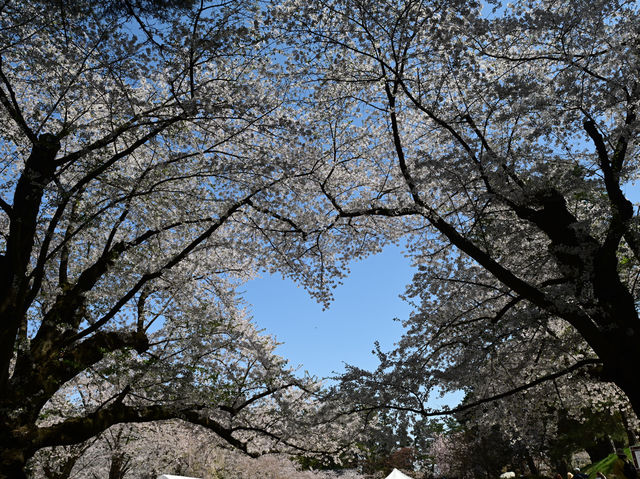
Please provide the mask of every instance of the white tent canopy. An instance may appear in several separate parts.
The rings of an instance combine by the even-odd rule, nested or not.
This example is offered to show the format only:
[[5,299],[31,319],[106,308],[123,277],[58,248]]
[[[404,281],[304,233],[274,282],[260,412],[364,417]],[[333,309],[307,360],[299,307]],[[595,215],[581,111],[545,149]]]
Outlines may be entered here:
[[161,475],[156,479],[200,479],[198,478],[189,477],[185,476],[169,475],[168,475],[164,474],[166,475]]
[[392,472],[385,478],[388,479],[413,479],[411,478],[405,474],[394,468]]

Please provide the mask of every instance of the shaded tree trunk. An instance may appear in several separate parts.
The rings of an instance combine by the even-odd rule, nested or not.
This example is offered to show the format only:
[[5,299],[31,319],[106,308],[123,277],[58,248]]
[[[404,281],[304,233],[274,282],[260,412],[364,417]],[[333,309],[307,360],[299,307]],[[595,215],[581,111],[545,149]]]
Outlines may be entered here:
[[566,477],[566,475],[569,470],[567,462],[564,460],[557,460],[553,465],[555,469],[555,472],[560,474],[564,477]]
[[539,471],[532,456],[531,455],[527,449],[525,452],[525,456],[526,464],[530,472],[530,474],[535,476],[539,475]]
[[129,464],[130,460],[125,453],[121,452],[117,452],[111,455],[109,474],[108,479],[123,479],[125,475],[129,468]]
[[627,435],[628,443],[630,445],[635,445],[638,441],[636,433],[630,425],[629,419],[627,411],[624,408],[620,410],[620,413],[625,431]]
[[584,448],[589,456],[592,463],[595,463],[601,460],[610,454],[615,453],[615,448],[613,442],[609,436],[605,436],[603,437],[594,439],[592,447]]

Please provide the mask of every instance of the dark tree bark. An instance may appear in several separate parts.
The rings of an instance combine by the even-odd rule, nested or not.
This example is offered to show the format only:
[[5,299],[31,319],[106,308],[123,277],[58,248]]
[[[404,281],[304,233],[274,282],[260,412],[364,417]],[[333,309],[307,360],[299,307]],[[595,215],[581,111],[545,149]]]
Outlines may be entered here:
[[592,463],[596,463],[609,455],[615,452],[615,449],[611,438],[607,436],[604,436],[599,438],[595,438],[592,444],[592,446],[585,448],[586,451],[589,456]]
[[626,409],[620,409],[620,413],[622,421],[627,437],[628,445],[636,445],[638,441],[636,433],[631,426],[629,420],[628,413]]
[[130,458],[126,454],[122,452],[117,452],[112,454],[110,463],[108,479],[123,479],[125,475],[129,469]]

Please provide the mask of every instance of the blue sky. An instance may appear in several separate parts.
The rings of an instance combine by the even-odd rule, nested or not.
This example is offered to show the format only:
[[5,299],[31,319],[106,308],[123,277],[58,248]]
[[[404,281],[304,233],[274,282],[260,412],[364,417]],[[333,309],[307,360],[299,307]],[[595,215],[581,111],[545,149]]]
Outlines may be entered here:
[[293,367],[301,365],[301,370],[320,377],[326,377],[343,370],[344,362],[368,369],[377,367],[377,361],[372,352],[377,339],[384,350],[389,350],[402,334],[402,325],[392,318],[406,319],[410,311],[409,305],[398,297],[412,279],[413,271],[410,262],[402,253],[402,248],[390,245],[381,253],[351,264],[351,272],[335,290],[335,298],[328,309],[323,311],[322,306],[309,297],[307,292],[288,279],[284,279],[279,275],[267,275],[246,284],[244,297],[248,302],[257,326],[283,343],[277,350],[278,354],[288,359]]
[[[402,320],[409,317],[411,309],[409,304],[399,298],[413,277],[414,269],[400,246],[388,246],[380,253],[351,264],[351,272],[335,290],[335,298],[328,309],[323,311],[322,306],[313,300],[304,290],[288,279],[283,280],[280,275],[267,275],[246,284],[244,297],[253,313],[255,324],[282,343],[275,352],[290,361],[292,367],[300,366],[300,372],[306,371],[321,378],[330,377],[335,372],[343,372],[345,363],[371,370],[378,366],[377,357],[372,353],[375,341],[379,341],[383,351],[390,350],[403,332],[402,324],[394,318]],[[446,405],[453,407],[464,398],[461,392],[430,399],[429,406],[436,408]]]

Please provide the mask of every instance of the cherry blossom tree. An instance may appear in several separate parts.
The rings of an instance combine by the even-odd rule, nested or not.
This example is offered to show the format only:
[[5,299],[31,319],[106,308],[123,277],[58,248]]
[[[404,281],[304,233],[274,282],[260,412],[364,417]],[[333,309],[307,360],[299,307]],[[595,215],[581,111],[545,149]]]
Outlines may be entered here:
[[[636,413],[640,413],[640,384],[637,380],[639,326],[638,303],[639,217],[625,191],[638,176],[638,3],[622,1],[580,2],[516,1],[504,6],[502,2],[446,1],[320,1],[287,2],[279,9],[298,48],[291,53],[290,68],[308,79],[312,105],[321,105],[314,127],[326,134],[313,153],[325,163],[313,175],[338,218],[348,219],[353,230],[366,237],[372,221],[389,222],[408,236],[408,247],[419,271],[407,295],[417,310],[405,323],[408,332],[395,351],[382,355],[377,375],[351,369],[345,375],[345,387],[376,405],[428,415],[427,398],[442,386],[476,374],[473,385],[485,384],[477,401],[493,399],[586,369],[623,391]],[[493,369],[510,369],[509,382],[494,380]]]
[[[270,438],[291,445],[304,420],[327,410],[308,398],[308,386],[296,381],[246,327],[232,292],[257,269],[288,274],[324,302],[344,263],[406,236],[421,271],[408,295],[416,300],[416,313],[407,321],[408,333],[396,352],[381,356],[384,375],[366,376],[351,368],[346,378],[365,408],[384,406],[428,416],[424,400],[437,387],[454,385],[463,372],[478,371],[477,385],[492,371],[484,362],[509,356],[512,372],[527,358],[533,363],[511,393],[588,367],[621,390],[639,414],[637,281],[640,252],[638,217],[623,188],[637,177],[638,7],[635,1],[572,2],[524,1],[488,12],[476,1],[289,0],[270,6],[243,0],[222,3],[186,2],[181,15],[165,15],[150,2],[73,2],[74,8],[43,0],[28,3],[6,1],[0,9],[0,114],[3,118],[0,205],[0,477],[24,477],[24,464],[39,448],[84,442],[115,424],[181,418],[206,426],[238,448],[270,449]],[[96,394],[93,408],[52,422],[46,411],[69,387],[71,404],[81,394]],[[227,334],[244,338],[236,350],[216,342]],[[515,337],[511,351],[498,346]],[[544,355],[546,370],[534,368]],[[300,419],[289,423],[272,418]]]
[[[133,477],[141,479],[155,479],[161,474],[170,473],[210,479],[253,479],[270,478],[329,479],[339,477],[346,479],[362,479],[361,475],[352,470],[342,471],[339,476],[332,471],[303,470],[290,454],[271,454],[253,457],[225,446],[225,442],[209,430],[197,427],[183,421],[174,420],[149,423],[118,425],[111,428],[89,446],[77,460],[74,468],[64,479],[119,477],[112,474],[114,456],[121,458],[129,467],[124,477]],[[36,457],[39,464],[31,475],[35,478],[50,477],[42,472],[55,461],[45,461],[53,452],[45,449],[40,451]]]
[[[286,361],[272,353],[276,345],[270,337],[259,335],[250,322],[233,315],[233,311],[219,311],[215,317],[209,305],[214,304],[199,305],[200,315],[174,310],[182,301],[201,302],[204,296],[186,287],[174,296],[171,306],[163,305],[163,315],[168,324],[162,330],[149,334],[150,347],[144,356],[124,351],[103,360],[65,384],[42,408],[36,427],[58,433],[53,448],[41,451],[29,469],[41,470],[46,477],[66,478],[94,474],[99,478],[106,469],[111,477],[119,477],[129,470],[145,471],[180,470],[197,476],[196,469],[215,467],[206,454],[193,450],[196,444],[213,453],[222,441],[250,456],[281,451],[317,457],[346,454],[361,434],[359,418],[348,415],[340,416],[342,405],[321,400],[321,386],[310,379],[296,378],[293,371],[286,368]],[[100,416],[103,410],[114,406],[140,414],[152,410],[150,425],[125,424],[113,426],[80,444],[67,424],[80,418]],[[208,430],[211,434],[177,423],[161,426],[156,421],[172,417]],[[128,423],[145,421],[144,416],[134,421],[117,421]]]
[[[216,471],[224,470],[224,442],[211,431],[191,425],[183,421],[169,421],[117,425],[110,428],[84,448],[81,455],[76,457],[73,469],[69,471],[67,475],[58,477],[66,479],[112,477],[133,477],[155,479],[159,474],[170,473],[201,477],[216,477]],[[50,478],[46,471],[55,467],[56,461],[51,456],[57,453],[58,463],[65,464],[64,455],[73,456],[75,446],[58,446],[53,448],[40,450],[33,460],[31,477],[38,478],[43,477]]]
[[[161,8],[138,8],[155,2],[4,2],[0,8],[0,113],[2,120],[0,174],[0,478],[21,478],[28,459],[41,448],[84,443],[116,424],[144,422],[179,418],[212,430],[231,445],[254,454],[282,445],[315,450],[322,438],[310,432],[304,439],[299,434],[318,417],[318,427],[328,432],[328,410],[313,401],[316,384],[296,377],[273,352],[273,342],[255,333],[233,291],[257,270],[278,270],[290,276],[325,301],[342,262],[361,253],[362,246],[346,246],[350,236],[332,228],[335,219],[322,215],[308,178],[315,164],[299,161],[305,125],[301,115],[289,105],[290,85],[274,55],[276,43],[263,22],[261,5],[243,0],[222,3],[184,2],[181,14],[168,14]],[[67,411],[55,410],[65,402]]]

